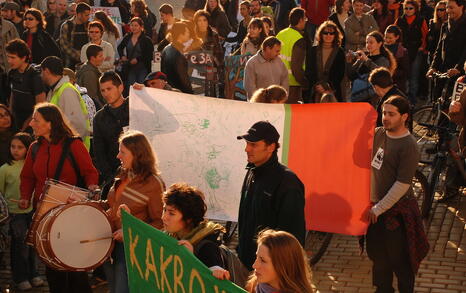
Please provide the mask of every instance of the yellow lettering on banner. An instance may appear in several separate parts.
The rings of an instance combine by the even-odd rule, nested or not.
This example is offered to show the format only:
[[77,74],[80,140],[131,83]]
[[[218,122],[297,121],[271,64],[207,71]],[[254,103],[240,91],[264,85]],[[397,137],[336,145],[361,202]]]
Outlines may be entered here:
[[150,239],[147,239],[146,254],[146,258],[145,265],[146,263],[145,279],[147,282],[149,277],[150,271],[152,271],[155,277],[157,287],[160,291],[160,284],[154,257],[151,241]]
[[166,282],[168,290],[170,293],[172,292],[170,284],[168,281],[165,270],[172,260],[174,256],[170,255],[164,262],[163,258],[163,254],[164,248],[163,245],[160,249],[160,264],[161,284],[161,288],[162,292],[166,292],[164,290],[164,286]]
[[129,239],[130,257],[130,261],[132,266],[136,265],[136,267],[138,270],[141,278],[143,278],[143,274],[135,253],[135,248],[136,248],[139,237],[137,234],[133,242],[133,237],[131,228],[128,229],[129,233],[129,235],[130,241]]
[[178,288],[181,288],[183,293],[185,293],[186,292],[182,282],[183,272],[183,264],[179,256],[175,254],[174,259],[174,292],[177,293],[178,293]]
[[218,286],[216,285],[214,285],[214,289],[215,293],[223,293],[228,293],[226,291],[222,290],[221,291],[221,292],[219,290]]
[[[197,270],[193,269],[192,269],[190,277],[189,286],[189,293],[205,293],[205,286],[203,281],[200,275]],[[193,292],[193,285],[195,277],[197,280],[199,285],[201,286],[202,290],[201,292]]]

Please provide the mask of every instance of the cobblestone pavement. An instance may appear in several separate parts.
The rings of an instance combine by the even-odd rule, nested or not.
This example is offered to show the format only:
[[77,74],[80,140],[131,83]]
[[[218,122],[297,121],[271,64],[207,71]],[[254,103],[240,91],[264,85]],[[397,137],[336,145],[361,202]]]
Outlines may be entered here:
[[[449,293],[466,292],[466,234],[465,230],[466,216],[466,197],[464,196],[459,200],[448,204],[441,204],[435,203],[433,209],[435,211],[431,220],[428,231],[428,236],[431,247],[431,251],[428,256],[421,264],[416,281],[416,292],[442,292]],[[318,264],[313,267],[313,283],[317,292],[374,292],[371,282],[371,264],[366,255],[360,256],[356,237],[341,235],[335,235],[327,251]],[[10,282],[11,275],[8,263],[9,256],[5,255],[0,265],[0,292],[9,287],[11,292],[16,292]],[[45,286],[28,291],[32,293],[40,293],[49,292]],[[93,291],[101,293],[107,292],[107,287],[102,287]],[[40,266],[40,271],[44,276],[44,267]]]

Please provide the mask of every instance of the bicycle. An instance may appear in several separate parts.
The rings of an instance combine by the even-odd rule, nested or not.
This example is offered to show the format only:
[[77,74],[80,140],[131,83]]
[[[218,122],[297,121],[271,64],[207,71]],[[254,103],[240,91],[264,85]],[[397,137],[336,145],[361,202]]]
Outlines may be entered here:
[[[329,247],[334,234],[329,232],[313,231],[311,230],[306,232],[305,250],[311,253],[309,262],[311,266],[317,264],[321,259]],[[414,193],[414,196],[418,202],[420,210],[425,200],[425,196],[427,192],[428,188],[427,179],[425,175],[420,171],[416,170],[413,180],[412,185]]]

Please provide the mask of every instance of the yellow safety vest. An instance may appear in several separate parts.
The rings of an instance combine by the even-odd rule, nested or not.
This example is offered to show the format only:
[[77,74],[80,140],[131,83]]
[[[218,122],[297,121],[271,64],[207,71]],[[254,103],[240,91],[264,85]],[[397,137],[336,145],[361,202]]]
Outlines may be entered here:
[[[50,101],[50,103],[55,104],[53,105],[59,106],[59,102],[62,94],[65,89],[67,88],[71,88],[78,94],[80,102],[80,107],[83,114],[85,115],[86,119],[86,127],[89,131],[90,129],[90,122],[88,118],[88,115],[87,108],[83,100],[79,91],[69,82],[65,82],[65,83],[61,85],[59,89],[54,93]],[[88,150],[90,149],[90,136],[86,136],[82,138],[85,145]]]
[[[299,82],[295,78],[291,70],[291,64],[292,52],[294,44],[303,37],[298,31],[290,27],[288,27],[278,33],[276,37],[282,42],[281,47],[280,56],[288,71],[289,86],[301,86]],[[305,67],[303,63],[303,70]]]

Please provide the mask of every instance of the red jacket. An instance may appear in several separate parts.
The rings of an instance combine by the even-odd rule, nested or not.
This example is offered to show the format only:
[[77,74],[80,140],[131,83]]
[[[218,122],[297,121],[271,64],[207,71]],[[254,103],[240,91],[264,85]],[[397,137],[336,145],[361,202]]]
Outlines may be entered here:
[[[33,206],[35,207],[44,187],[46,179],[54,177],[56,168],[62,152],[63,140],[56,144],[51,144],[45,139],[40,139],[40,145],[33,161],[32,154],[33,145],[39,143],[36,140],[30,147],[26,157],[25,163],[20,176],[21,180],[20,186],[21,198],[30,200],[33,194]],[[75,138],[70,146],[70,151],[72,152],[81,174],[87,186],[98,184],[98,173],[92,162],[90,155],[81,140]],[[77,185],[77,176],[69,159],[65,159],[59,180],[72,185]]]
[[306,15],[309,22],[317,26],[318,26],[328,19],[330,12],[330,8],[335,4],[335,0],[301,0],[301,7],[306,10]]

